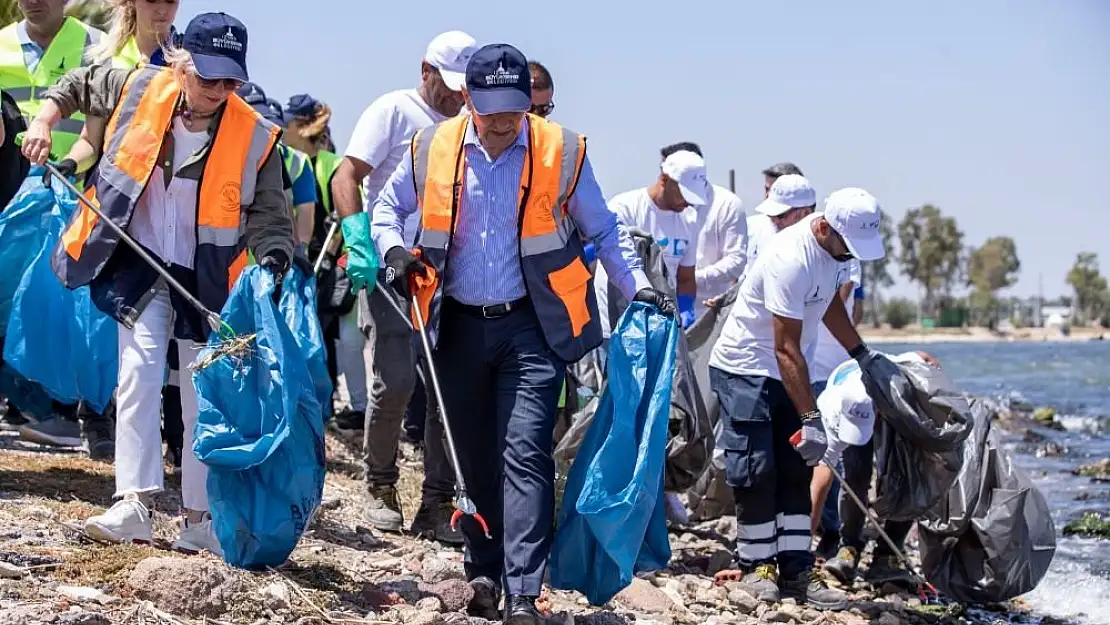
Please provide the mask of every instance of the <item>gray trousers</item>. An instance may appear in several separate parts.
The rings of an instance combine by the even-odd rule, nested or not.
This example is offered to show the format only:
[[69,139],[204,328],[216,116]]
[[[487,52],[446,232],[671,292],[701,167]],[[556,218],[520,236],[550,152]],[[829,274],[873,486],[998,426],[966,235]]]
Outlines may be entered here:
[[[395,485],[399,476],[397,457],[404,416],[415,385],[418,366],[424,367],[424,359],[417,350],[419,338],[386,298],[391,298],[405,314],[409,314],[409,304],[384,283],[384,271],[378,274],[383,287],[359,293],[359,325],[366,337],[366,356],[368,375],[371,379],[364,432],[364,460],[368,485],[373,486]],[[428,396],[425,435],[423,501],[429,503],[452,500],[455,478],[445,450],[443,427],[438,415],[430,380],[425,372]]]

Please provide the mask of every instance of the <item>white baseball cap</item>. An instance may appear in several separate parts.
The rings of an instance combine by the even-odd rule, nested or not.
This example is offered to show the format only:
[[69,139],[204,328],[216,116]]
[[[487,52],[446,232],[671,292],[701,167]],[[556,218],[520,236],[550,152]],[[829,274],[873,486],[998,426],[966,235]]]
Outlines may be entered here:
[[707,205],[711,190],[710,184],[707,178],[705,162],[702,157],[693,152],[687,151],[678,151],[673,153],[664,160],[661,167],[663,173],[677,184],[685,201],[694,206]]
[[817,397],[817,406],[821,414],[826,430],[834,432],[836,439],[853,446],[865,445],[872,437],[876,417],[872,400],[868,395],[863,383],[858,363],[853,360],[848,360],[836,368],[830,376],[827,388]]
[[453,91],[462,91],[465,81],[465,70],[470,58],[478,48],[477,43],[474,38],[464,32],[458,30],[445,32],[435,37],[429,44],[423,61],[437,68],[446,86]]
[[756,207],[756,211],[769,216],[775,217],[794,209],[815,206],[817,202],[815,192],[807,178],[796,174],[787,174],[777,178],[769,190],[767,198]]
[[844,240],[850,253],[859,261],[871,261],[884,258],[885,250],[879,228],[881,208],[876,198],[863,189],[850,187],[835,191],[825,200],[824,218],[829,224]]

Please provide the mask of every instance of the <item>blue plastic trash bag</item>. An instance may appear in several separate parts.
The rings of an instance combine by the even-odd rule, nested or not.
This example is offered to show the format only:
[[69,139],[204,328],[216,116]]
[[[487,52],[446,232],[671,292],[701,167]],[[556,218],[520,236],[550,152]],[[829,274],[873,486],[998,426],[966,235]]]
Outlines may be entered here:
[[[214,530],[229,564],[247,569],[281,565],[295,547],[322,497],[325,469],[323,413],[303,350],[273,302],[274,281],[269,272],[256,265],[245,268],[220,315],[237,335],[257,333],[246,358],[220,357],[212,364],[193,372],[199,411],[193,450],[209,468],[207,487]],[[204,359],[221,340],[214,333],[199,357]],[[296,297],[306,297],[303,290]]]
[[608,380],[591,425],[571,467],[566,484],[551,559],[551,584],[554,588],[581,591],[593,605],[603,605],[630,583],[635,572],[665,568],[671,556],[666,524],[663,489],[671,398],[679,323],[643,303],[633,302],[621,317],[610,341],[607,370]]
[[[118,370],[118,323],[94,306],[88,286],[72,290],[66,288],[56,276],[51,265],[51,254],[78,205],[74,194],[58,183],[45,190],[50,209],[42,213],[39,223],[43,236],[17,287],[11,306],[3,354],[4,361],[24,377],[41,385],[51,398],[65,404],[74,404],[83,399],[95,412],[104,412],[117,384]],[[36,176],[27,179],[22,188],[29,192],[23,197],[43,197],[30,191],[35,188],[43,189],[41,178]]]
[[333,389],[327,366],[327,350],[316,307],[317,295],[315,277],[307,274],[299,264],[295,262],[283,281],[279,309],[306,359],[310,376],[314,384],[317,399],[322,407],[327,407],[332,399]]
[[55,193],[41,183],[42,167],[32,167],[30,176],[25,180],[12,200],[0,215],[0,336],[5,335],[12,304],[16,290],[26,270],[41,249],[50,225],[53,220],[52,213],[55,203]]

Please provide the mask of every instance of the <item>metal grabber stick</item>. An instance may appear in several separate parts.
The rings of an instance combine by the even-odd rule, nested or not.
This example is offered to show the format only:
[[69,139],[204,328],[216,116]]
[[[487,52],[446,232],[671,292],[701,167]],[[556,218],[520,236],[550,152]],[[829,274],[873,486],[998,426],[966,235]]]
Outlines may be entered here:
[[328,248],[339,227],[339,220],[333,220],[322,246],[319,254],[314,264],[313,275],[318,274],[323,264],[324,259],[328,252]]
[[[837,468],[830,465],[825,465],[830,469],[842,488],[865,515],[879,533],[883,540],[912,576],[916,577],[919,583],[919,594],[923,601],[927,603],[929,599],[922,588],[927,588],[935,597],[940,595],[935,587],[916,571],[913,565],[901,549],[896,546],[894,542],[883,528],[880,521],[848,484],[844,477]],[[790,437],[791,444],[795,446],[801,443],[801,432],[800,430]]]
[[440,415],[444,428],[447,447],[455,473],[456,483],[455,512],[451,515],[450,525],[454,530],[459,519],[464,515],[472,516],[480,525],[487,539],[492,539],[487,522],[478,511],[474,503],[468,496],[465,480],[462,474],[454,441],[449,421],[433,359],[432,352],[425,325],[425,321],[422,314],[417,297],[413,295],[411,300],[424,350],[427,368],[434,390]]
[[67,189],[76,195],[79,202],[94,212],[99,218],[101,222],[105,224],[138,254],[140,258],[155,270],[167,283],[172,288],[190,304],[197,309],[206,320],[214,332],[222,336],[226,333],[233,334],[233,330],[222,320],[218,314],[210,310],[170,275],[168,271],[155,259],[148,254],[124,229],[108,218],[90,201],[82,194],[80,190],[60,173],[53,165],[48,162],[44,165],[48,173],[44,179],[44,183],[48,185],[50,176],[56,177],[63,185]]

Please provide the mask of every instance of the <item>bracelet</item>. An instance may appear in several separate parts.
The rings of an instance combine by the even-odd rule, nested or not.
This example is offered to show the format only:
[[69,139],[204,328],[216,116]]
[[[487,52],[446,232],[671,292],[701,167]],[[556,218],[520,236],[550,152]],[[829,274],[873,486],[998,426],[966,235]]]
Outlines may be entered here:
[[821,414],[818,410],[813,410],[802,414],[801,419],[803,422],[815,419],[820,418]]

